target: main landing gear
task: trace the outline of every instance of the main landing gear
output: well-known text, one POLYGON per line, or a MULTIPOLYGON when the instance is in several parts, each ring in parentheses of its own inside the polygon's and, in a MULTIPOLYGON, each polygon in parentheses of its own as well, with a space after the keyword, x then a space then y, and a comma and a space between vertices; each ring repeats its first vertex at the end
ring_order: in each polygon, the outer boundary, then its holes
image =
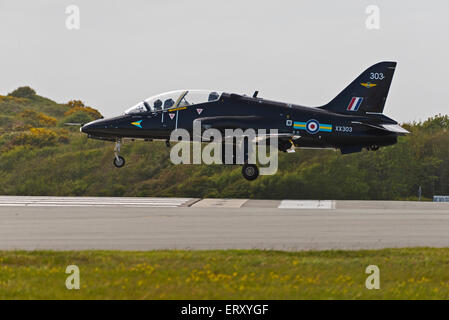
POLYGON ((369 151, 376 151, 380 148, 379 147, 378 145, 370 145, 372 146, 368 146, 367 149, 369 151))
POLYGON ((245 179, 249 181, 252 181, 258 178, 259 174, 259 170, 256 164, 247 163, 249 157, 248 152, 248 148, 245 144, 243 151, 239 148, 243 146, 237 146, 234 144, 232 148, 232 154, 228 155, 228 157, 225 156, 226 152, 226 144, 222 142, 221 155, 222 159, 222 164, 231 165, 242 164, 238 161, 237 156, 238 152, 243 152, 244 156, 244 163, 242 167, 242 174, 245 179))
POLYGON ((258 167, 254 164, 244 164, 242 168, 242 174, 246 180, 252 181, 256 179, 259 175, 259 171, 258 167))
POLYGON ((115 167, 120 168, 124 166, 125 164, 125 159, 121 156, 119 155, 121 144, 121 139, 116 140, 116 144, 114 150, 114 158, 113 163, 115 167))

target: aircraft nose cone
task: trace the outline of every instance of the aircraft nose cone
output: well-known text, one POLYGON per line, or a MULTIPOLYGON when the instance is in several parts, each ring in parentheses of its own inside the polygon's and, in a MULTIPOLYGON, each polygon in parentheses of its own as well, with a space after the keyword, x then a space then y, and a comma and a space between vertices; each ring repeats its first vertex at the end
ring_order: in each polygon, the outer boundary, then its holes
POLYGON ((96 138, 104 137, 108 137, 112 135, 112 136, 116 134, 114 126, 114 120, 112 119, 98 119, 83 125, 80 129, 81 132, 86 134, 90 137, 98 137, 96 138))
POLYGON ((101 118, 100 120, 96 120, 83 125, 80 129, 80 130, 82 133, 91 134, 96 134, 102 127, 103 122, 101 118))
POLYGON ((91 125, 87 124, 84 124, 84 125, 80 127, 80 132, 84 133, 89 134, 91 130, 88 129, 91 129, 91 125))

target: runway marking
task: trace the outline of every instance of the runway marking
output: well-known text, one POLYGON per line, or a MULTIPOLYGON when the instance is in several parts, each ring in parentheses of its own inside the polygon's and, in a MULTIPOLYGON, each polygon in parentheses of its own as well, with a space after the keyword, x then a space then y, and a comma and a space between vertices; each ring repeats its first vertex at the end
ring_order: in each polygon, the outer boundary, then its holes
POLYGON ((282 200, 278 208, 285 209, 335 209, 335 201, 333 200, 282 200))
POLYGON ((192 205, 192 207, 217 208, 215 207, 228 208, 239 208, 249 200, 247 199, 204 199, 199 201, 192 205))
POLYGON ((0 206, 4 207, 11 206, 18 207, 22 206, 31 207, 106 207, 110 206, 131 207, 165 207, 169 208, 182 206, 194 199, 188 198, 119 198, 115 198, 107 197, 103 198, 99 197, 26 197, 2 196, 0 199, 0 206))

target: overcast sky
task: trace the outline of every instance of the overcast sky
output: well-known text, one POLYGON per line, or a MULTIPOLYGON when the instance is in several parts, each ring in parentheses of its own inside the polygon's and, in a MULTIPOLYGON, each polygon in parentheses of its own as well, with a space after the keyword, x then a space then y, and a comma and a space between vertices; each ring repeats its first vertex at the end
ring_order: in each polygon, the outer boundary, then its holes
POLYGON ((310 106, 326 104, 365 69, 380 60, 396 60, 398 64, 384 113, 399 121, 422 120, 439 113, 449 113, 448 99, 449 73, 449 0, 380 1, 348 0, 309 1, 221 0, 156 1, 130 0, 0 0, 0 94, 5 94, 22 85, 30 85, 40 94, 62 103, 77 98, 97 108, 106 116, 118 114, 145 98, 161 92, 177 89, 213 89, 231 92, 251 94, 258 89, 261 97, 310 106), (364 11, 368 5, 377 5, 380 10, 380 30, 368 30, 364 24, 368 16, 364 11), (66 29, 66 8, 70 5, 77 5, 80 10, 80 30, 66 29))

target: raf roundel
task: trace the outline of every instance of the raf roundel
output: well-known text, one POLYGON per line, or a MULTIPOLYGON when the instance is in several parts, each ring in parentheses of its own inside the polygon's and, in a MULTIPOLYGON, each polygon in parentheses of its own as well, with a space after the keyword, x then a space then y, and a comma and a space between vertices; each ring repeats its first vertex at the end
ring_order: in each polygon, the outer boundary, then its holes
POLYGON ((312 119, 312 120, 307 121, 306 126, 306 131, 311 134, 314 134, 318 132, 320 128, 319 122, 315 120, 312 119))

